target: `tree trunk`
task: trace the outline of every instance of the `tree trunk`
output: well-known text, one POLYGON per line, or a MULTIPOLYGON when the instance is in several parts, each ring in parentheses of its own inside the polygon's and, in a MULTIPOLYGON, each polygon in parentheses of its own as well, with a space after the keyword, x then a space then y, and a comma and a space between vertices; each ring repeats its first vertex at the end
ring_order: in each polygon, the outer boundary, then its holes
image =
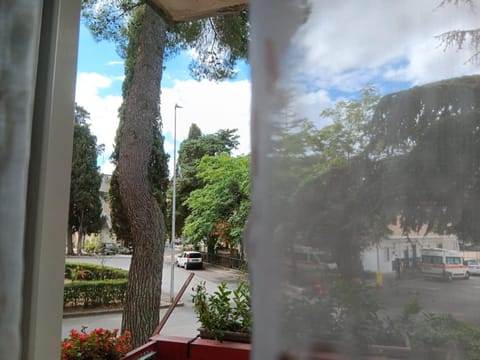
POLYGON ((211 254, 215 253, 215 244, 213 240, 207 240, 207 253, 213 253, 211 254))
POLYGON ((73 248, 73 244, 72 229, 70 225, 68 225, 67 234, 67 255, 71 256, 74 255, 73 248))
POLYGON ((335 252, 334 256, 337 264, 339 273, 346 279, 352 279, 360 277, 362 274, 361 251, 358 245, 359 242, 357 236, 344 234, 343 239, 338 241, 336 244, 335 252))
POLYGON ((77 254, 78 256, 81 255, 81 251, 83 247, 84 231, 83 221, 84 219, 83 211, 82 210, 81 215, 79 221, 79 225, 77 233, 77 254))
POLYGON ((153 122, 159 119, 160 86, 165 42, 166 26, 164 22, 148 5, 145 9, 141 22, 141 28, 136 45, 136 58, 131 86, 124 103, 124 125, 120 135, 119 145, 118 180, 121 200, 125 208, 131 231, 135 249, 132 257, 126 294, 126 299, 122 321, 122 330, 132 331, 132 342, 134 347, 144 344, 153 333, 159 322, 165 229, 164 216, 150 188, 148 170, 153 141, 153 122))

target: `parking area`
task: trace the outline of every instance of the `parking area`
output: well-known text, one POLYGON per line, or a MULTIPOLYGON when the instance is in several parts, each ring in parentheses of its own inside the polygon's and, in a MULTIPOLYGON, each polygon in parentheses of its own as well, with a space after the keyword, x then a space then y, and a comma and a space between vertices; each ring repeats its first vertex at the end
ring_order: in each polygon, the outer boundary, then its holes
POLYGON ((415 298, 421 306, 423 312, 444 313, 449 313, 459 320, 463 320, 480 326, 480 313, 478 310, 480 303, 480 276, 471 276, 469 280, 456 280, 449 282, 438 280, 427 280, 422 277, 410 279, 396 280, 390 282, 385 286, 377 290, 377 297, 384 307, 384 312, 392 316, 399 315, 406 305, 415 298))

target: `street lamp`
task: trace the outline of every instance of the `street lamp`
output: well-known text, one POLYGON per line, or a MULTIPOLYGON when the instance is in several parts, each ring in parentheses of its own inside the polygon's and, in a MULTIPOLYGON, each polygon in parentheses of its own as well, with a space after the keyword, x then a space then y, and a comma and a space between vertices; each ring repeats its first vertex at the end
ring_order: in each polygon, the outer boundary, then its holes
POLYGON ((175 267, 174 254, 175 225, 176 213, 176 118, 177 108, 183 108, 177 104, 175 104, 174 111, 174 126, 173 139, 174 143, 173 154, 173 178, 172 201, 172 220, 171 249, 171 274, 170 293, 170 297, 172 304, 174 300, 174 271, 175 267))

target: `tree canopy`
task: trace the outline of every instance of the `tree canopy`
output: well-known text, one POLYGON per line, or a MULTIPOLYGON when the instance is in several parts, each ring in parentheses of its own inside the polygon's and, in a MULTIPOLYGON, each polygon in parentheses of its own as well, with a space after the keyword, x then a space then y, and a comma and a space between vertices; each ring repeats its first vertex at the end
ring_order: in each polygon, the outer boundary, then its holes
POLYGON ((204 182, 197 176, 199 169, 200 160, 205 156, 216 156, 223 153, 231 154, 232 151, 238 147, 238 136, 235 129, 222 129, 213 134, 208 134, 204 135, 196 124, 192 124, 190 128, 188 138, 181 143, 179 151, 177 182, 177 197, 176 234, 180 235, 183 230, 185 219, 189 216, 190 211, 185 202, 193 191, 202 187, 204 182))
POLYGON ((396 169, 393 177, 396 181, 386 185, 391 193, 395 195, 397 209, 404 232, 419 231, 422 225, 427 225, 427 232, 434 231, 438 233, 454 233, 464 240, 475 241, 479 238, 480 230, 475 214, 478 214, 480 189, 479 185, 480 153, 480 76, 467 76, 429 84, 386 96, 380 102, 373 120, 374 135, 371 146, 371 153, 383 162, 396 164, 390 169, 396 169))
POLYGON ((96 137, 91 134, 87 121, 91 115, 83 108, 76 104, 75 109, 74 140, 73 145, 69 211, 68 238, 67 248, 69 253, 73 253, 71 241, 71 235, 78 231, 78 251, 81 250, 83 235, 99 232, 102 225, 100 192, 101 177, 98 171, 97 162, 97 156, 101 147, 97 146, 96 137))
POLYGON ((340 102, 336 108, 322 112, 334 116, 337 120, 317 132, 316 147, 310 144, 304 160, 297 156, 292 160, 305 162, 312 171, 303 175, 306 180, 299 183, 298 190, 292 193, 288 201, 296 207, 305 210, 290 219, 302 230, 293 241, 298 244, 303 244, 331 250, 342 273, 348 277, 358 273, 361 250, 389 234, 388 226, 398 222, 405 234, 418 231, 426 225, 426 232, 454 234, 467 241, 477 241, 480 234, 477 218, 480 208, 480 155, 480 76, 468 76, 433 83, 385 96, 378 101, 378 96, 365 95, 355 105, 349 102, 340 102))
POLYGON ((273 209, 280 209, 274 215, 281 224, 283 237, 288 243, 282 245, 289 257, 294 245, 313 246, 331 254, 344 275, 357 274, 361 267, 359 253, 370 242, 372 237, 377 238, 386 232, 386 226, 380 227, 380 219, 389 215, 384 208, 383 199, 378 196, 379 184, 379 167, 364 153, 371 137, 369 132, 374 111, 380 97, 371 85, 360 91, 360 98, 356 100, 343 100, 338 102, 335 107, 324 110, 320 115, 327 125, 318 130, 308 119, 293 121, 282 128, 283 132, 276 142, 280 148, 290 148, 293 143, 296 150, 287 157, 281 152, 275 158, 275 168, 281 172, 274 177, 276 186, 275 193, 281 193, 273 200, 280 202, 273 209), (284 168, 290 168, 291 177, 287 179, 281 174, 284 168), (302 209, 302 211, 284 212, 285 207, 302 209))
POLYGON ((226 153, 215 156, 205 156, 201 159, 197 176, 204 185, 200 188, 193 191, 185 202, 191 212, 186 220, 183 235, 188 242, 198 246, 203 240, 211 253, 218 247, 233 249, 240 247, 242 252, 242 246, 243 234, 250 207, 250 202, 249 198, 250 190, 249 166, 250 160, 249 156, 233 157, 226 153))
MULTIPOLYGON (((248 9, 235 14, 227 14, 203 19, 173 23, 166 23, 165 53, 164 59, 174 57, 180 50, 194 49, 196 53, 188 67, 193 78, 198 79, 206 78, 219 80, 234 77, 236 73, 235 66, 238 61, 247 59, 249 32, 248 9)), ((128 23, 132 13, 138 6, 143 6, 145 2, 141 0, 114 0, 107 3, 102 3, 97 0, 84 0, 82 4, 82 18, 96 39, 114 41, 117 45, 117 52, 121 57, 126 58, 128 50, 128 42, 133 38, 129 35, 132 25, 128 23)))

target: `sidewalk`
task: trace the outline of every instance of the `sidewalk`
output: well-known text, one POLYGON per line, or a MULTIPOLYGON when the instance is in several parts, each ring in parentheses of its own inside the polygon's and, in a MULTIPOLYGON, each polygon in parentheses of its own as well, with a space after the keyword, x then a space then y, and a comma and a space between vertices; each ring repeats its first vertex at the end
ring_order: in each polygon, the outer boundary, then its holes
MULTIPOLYGON (((123 312, 123 306, 112 306, 114 307, 103 308, 99 307, 93 308, 88 308, 80 307, 72 308, 72 307, 64 309, 63 318, 70 318, 86 316, 90 316, 110 314, 119 314, 123 312)), ((160 309, 165 309, 169 308, 171 303, 169 295, 164 295, 162 291, 162 297, 161 302, 160 309)), ((176 306, 177 307, 183 307, 184 303, 180 300, 176 306)))

